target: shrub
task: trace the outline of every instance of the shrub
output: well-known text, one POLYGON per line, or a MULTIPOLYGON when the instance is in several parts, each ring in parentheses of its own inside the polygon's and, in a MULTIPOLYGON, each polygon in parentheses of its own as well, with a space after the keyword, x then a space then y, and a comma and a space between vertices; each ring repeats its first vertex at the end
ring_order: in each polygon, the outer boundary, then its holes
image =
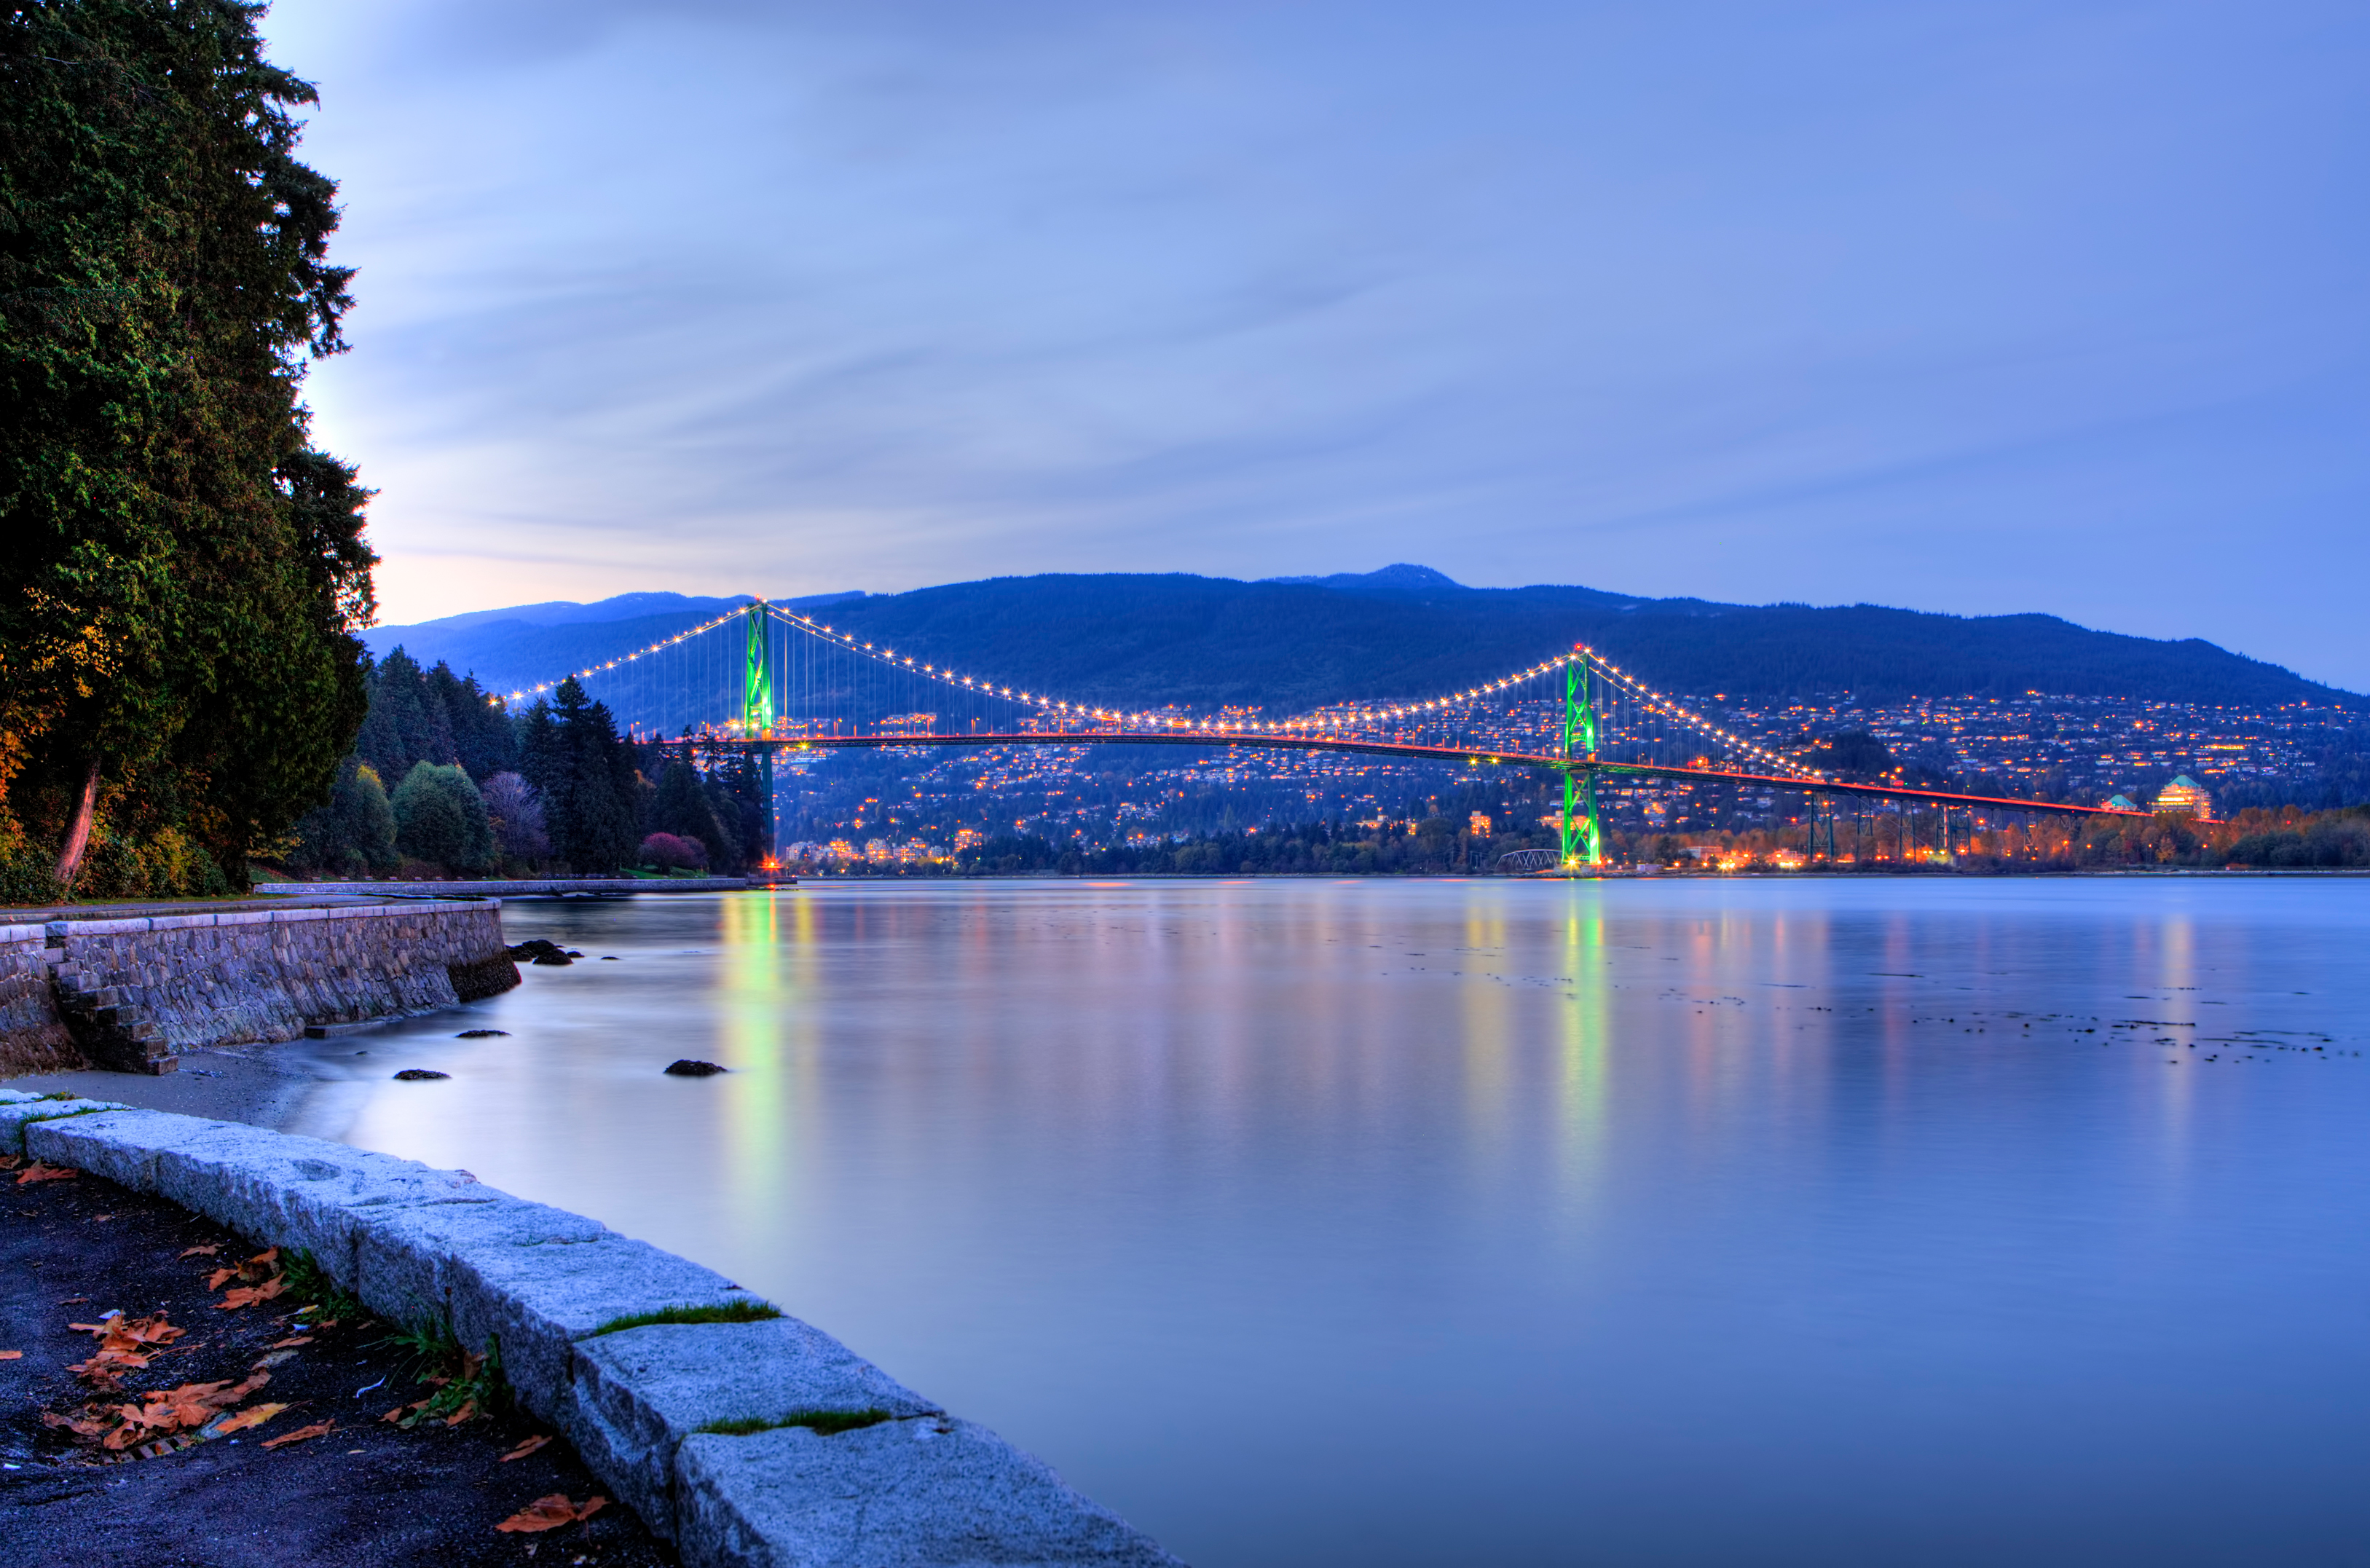
POLYGON ((686 839, 672 834, 661 832, 647 836, 640 847, 640 863, 661 870, 702 870, 707 866, 707 848, 696 839, 686 839))
POLYGON ((436 863, 454 871, 472 872, 486 870, 493 860, 494 844, 486 809, 475 784, 459 766, 422 762, 416 764, 395 792, 391 804, 396 828, 396 847, 404 855, 436 863))

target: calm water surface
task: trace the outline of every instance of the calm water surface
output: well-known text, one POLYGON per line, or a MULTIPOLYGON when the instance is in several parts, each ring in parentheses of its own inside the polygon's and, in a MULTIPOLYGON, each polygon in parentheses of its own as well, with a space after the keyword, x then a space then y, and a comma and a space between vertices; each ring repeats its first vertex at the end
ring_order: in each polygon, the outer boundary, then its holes
POLYGON ((1196 1564, 2370 1563, 2370 881, 2088 881, 854 884, 504 911, 513 940, 548 935, 589 955, 467 1011, 322 1047, 356 1074, 311 1106, 311 1129, 475 1173, 715 1265, 1035 1453, 1196 1564), (704 1082, 659 1076, 686 1055, 734 1069, 704 1082), (447 1083, 388 1082, 405 1066, 447 1070, 447 1083))

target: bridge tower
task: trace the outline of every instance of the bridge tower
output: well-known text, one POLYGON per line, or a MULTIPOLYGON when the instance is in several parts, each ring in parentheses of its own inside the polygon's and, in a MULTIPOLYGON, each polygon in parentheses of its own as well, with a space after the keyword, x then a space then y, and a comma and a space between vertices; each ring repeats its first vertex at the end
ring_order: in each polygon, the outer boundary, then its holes
POLYGON ((1566 870, 1603 865, 1603 842, 1596 791, 1597 776, 1593 765, 1598 749, 1597 724, 1591 686, 1589 662, 1584 650, 1575 646, 1576 657, 1566 665, 1562 756, 1574 765, 1563 767, 1563 805, 1561 833, 1561 864, 1566 870))
MULTIPOLYGON (((769 739, 775 720, 774 697, 771 682, 766 604, 761 597, 754 600, 746 611, 747 626, 743 705, 742 721, 743 737, 759 741, 769 739)), ((777 810, 776 802, 773 746, 760 746, 758 758, 766 814, 765 858, 769 865, 777 860, 777 810)))

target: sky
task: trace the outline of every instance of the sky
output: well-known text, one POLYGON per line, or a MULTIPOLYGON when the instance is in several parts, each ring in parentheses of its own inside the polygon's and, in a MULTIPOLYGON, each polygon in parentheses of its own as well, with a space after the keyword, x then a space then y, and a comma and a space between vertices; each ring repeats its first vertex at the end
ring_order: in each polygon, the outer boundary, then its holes
POLYGON ((2198 636, 2355 690, 2370 690, 2370 10, 2356 0, 1514 3, 868 0, 863 4, 281 0, 264 25, 275 59, 320 86, 305 156, 343 188, 337 260, 359 268, 348 352, 313 372, 316 438, 381 490, 372 513, 385 621, 649 589, 779 596, 1042 571, 1315 574, 1420 561, 1477 586, 1554 582, 1745 602, 1881 603, 1972 615, 2035 610, 2148 637, 2198 636))

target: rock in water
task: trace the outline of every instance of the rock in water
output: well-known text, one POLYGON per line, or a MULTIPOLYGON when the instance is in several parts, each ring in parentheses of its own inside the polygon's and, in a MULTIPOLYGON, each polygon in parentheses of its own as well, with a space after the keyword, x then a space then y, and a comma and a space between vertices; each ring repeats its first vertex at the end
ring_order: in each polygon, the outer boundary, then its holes
POLYGON ((664 1069, 665 1074, 672 1076, 702 1078, 726 1072, 730 1069, 709 1062, 689 1059, 678 1059, 664 1069))
POLYGON ((416 1081, 447 1079, 452 1076, 444 1072, 429 1069, 411 1068, 400 1070, 392 1076, 397 1080, 416 1081))
POLYGON ((527 962, 540 965, 565 966, 574 962, 568 951, 546 940, 534 939, 506 948, 507 956, 514 962, 527 962))
POLYGON ((495 1037, 508 1037, 509 1032, 497 1029, 478 1028, 461 1032, 454 1037, 464 1039, 475 1039, 495 1037))

